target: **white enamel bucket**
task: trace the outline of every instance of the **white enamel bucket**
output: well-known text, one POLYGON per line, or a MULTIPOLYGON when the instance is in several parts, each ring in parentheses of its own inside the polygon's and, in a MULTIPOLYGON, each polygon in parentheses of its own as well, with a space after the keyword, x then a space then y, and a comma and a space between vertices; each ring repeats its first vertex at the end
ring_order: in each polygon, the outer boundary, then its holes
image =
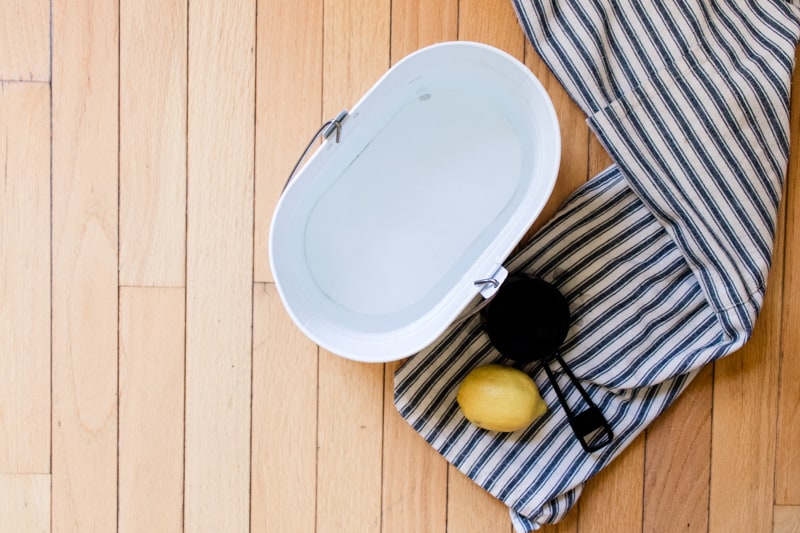
POLYGON ((555 184, 560 158, 560 132, 554 108, 544 88, 526 67, 510 55, 484 44, 450 41, 424 48, 406 57, 387 72, 348 113, 342 113, 327 131, 327 139, 287 186, 275 210, 270 233, 270 263, 278 292, 292 319, 307 336, 326 349, 341 356, 364 362, 385 362, 408 356, 431 344, 479 293, 489 297, 505 277, 503 262, 541 212, 555 184))

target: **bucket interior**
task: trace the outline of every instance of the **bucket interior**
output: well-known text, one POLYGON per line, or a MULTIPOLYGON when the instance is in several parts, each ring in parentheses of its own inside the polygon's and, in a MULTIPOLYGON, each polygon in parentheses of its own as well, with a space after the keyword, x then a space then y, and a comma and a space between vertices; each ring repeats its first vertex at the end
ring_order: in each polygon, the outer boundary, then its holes
POLYGON ((403 108, 337 178, 310 211, 303 241, 309 270, 320 290, 337 304, 355 313, 371 316, 391 315, 412 307, 434 291, 437 284, 461 261, 469 261, 469 251, 506 210, 512 209, 524 162, 520 138, 509 120, 486 99, 478 99, 463 90, 451 89, 428 93, 403 108))
POLYGON ((531 221, 522 204, 540 209, 553 187, 552 158, 558 159, 558 133, 551 105, 542 89, 533 90, 529 72, 490 50, 452 47, 440 49, 394 69, 361 101, 343 125, 340 145, 329 140, 296 178, 283 199, 273 225, 271 247, 274 274, 295 321, 303 327, 312 322, 325 324, 325 329, 370 336, 400 329, 418 321, 449 296, 458 284, 473 286, 470 271, 478 263, 501 264, 510 248, 498 252, 495 245, 517 220, 531 221))

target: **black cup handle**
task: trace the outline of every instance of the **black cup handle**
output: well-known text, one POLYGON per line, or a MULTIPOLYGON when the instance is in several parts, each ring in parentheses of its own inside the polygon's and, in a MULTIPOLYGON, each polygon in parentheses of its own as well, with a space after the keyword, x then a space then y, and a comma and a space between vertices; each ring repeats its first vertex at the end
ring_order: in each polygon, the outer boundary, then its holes
POLYGON ((565 396, 547 362, 543 360, 543 367, 550 381, 554 388, 560 402, 565 409, 570 426, 585 451, 590 452, 598 451, 610 443, 614 437, 613 432, 608 421, 563 360, 558 353, 552 356, 557 360, 575 388, 579 391, 583 399, 589 407, 576 415, 569 406, 565 396), (587 438, 591 435, 591 440, 587 442, 587 438))

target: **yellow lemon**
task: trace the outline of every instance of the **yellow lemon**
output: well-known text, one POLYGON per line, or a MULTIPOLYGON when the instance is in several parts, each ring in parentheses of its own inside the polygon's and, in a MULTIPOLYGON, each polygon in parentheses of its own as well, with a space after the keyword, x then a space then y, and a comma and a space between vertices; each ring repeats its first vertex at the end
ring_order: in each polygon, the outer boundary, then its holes
POLYGON ((509 432, 524 428, 546 412, 547 408, 533 380, 526 374, 513 368, 492 364, 473 369, 464 379, 460 385, 457 394, 457 401, 465 416, 470 422, 484 429, 502 432, 509 432))

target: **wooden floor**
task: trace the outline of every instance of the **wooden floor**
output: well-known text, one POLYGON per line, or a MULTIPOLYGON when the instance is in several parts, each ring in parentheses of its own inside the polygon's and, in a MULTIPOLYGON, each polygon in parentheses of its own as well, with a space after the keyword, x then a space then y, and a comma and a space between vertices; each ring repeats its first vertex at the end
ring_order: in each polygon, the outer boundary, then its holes
MULTIPOLYGON (((512 531, 506 509, 443 460, 392 409, 392 373, 398 364, 366 365, 345 361, 317 348, 292 326, 276 294, 267 260, 269 219, 287 173, 310 135, 324 119, 351 105, 395 62, 422 45, 460 38, 492 44, 523 60, 546 85, 560 116, 565 154, 555 195, 539 225, 572 190, 609 164, 609 158, 588 131, 583 117, 526 42, 507 0, 0 0, 0 411, 0 532, 201 532, 483 533, 512 531)), ((568 519, 547 532, 800 532, 800 174, 800 90, 793 94, 791 165, 767 299, 753 339, 744 349, 706 369, 680 400, 588 487, 568 519)))

